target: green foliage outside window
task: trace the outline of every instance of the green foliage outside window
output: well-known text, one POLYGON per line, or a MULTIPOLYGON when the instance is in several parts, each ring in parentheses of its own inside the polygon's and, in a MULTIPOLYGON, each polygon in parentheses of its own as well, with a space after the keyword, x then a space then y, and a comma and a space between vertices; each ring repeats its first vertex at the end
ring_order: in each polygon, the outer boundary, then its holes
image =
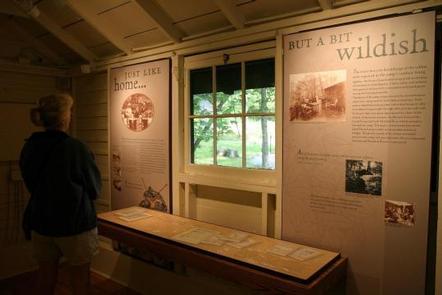
MULTIPOLYGON (((229 65, 235 72, 229 76, 225 73, 216 79, 223 91, 216 91, 212 85, 198 85, 193 88, 206 89, 206 93, 191 93, 191 136, 192 163, 197 164, 215 165, 234 167, 274 169, 275 159, 275 89, 273 85, 264 85, 260 88, 247 89, 243 86, 238 87, 246 90, 243 96, 242 89, 229 89, 230 85, 236 84, 234 88, 238 88, 237 82, 219 80, 221 76, 231 80, 238 71, 238 67, 234 68, 235 65, 229 65), (213 107, 216 100, 216 109, 213 107), (207 91, 212 88, 212 93, 207 91)), ((191 79, 191 83, 197 83, 203 79, 191 79)), ((198 72, 213 73, 208 69, 203 69, 198 72)), ((211 77, 205 77, 204 81, 211 81, 211 77)))

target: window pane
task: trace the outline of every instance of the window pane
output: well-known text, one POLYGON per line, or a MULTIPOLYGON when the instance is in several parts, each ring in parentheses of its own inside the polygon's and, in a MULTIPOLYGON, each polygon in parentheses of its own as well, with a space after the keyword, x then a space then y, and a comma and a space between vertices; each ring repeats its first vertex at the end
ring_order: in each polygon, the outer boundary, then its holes
POLYGON ((274 58, 261 60, 245 62, 245 66, 246 110, 248 113, 253 112, 268 112, 275 113, 275 81, 274 58))
POLYGON ((247 89, 260 88, 266 88, 275 86, 275 67, 274 58, 265 59, 259 60, 249 61, 245 63, 245 81, 246 85, 245 85, 247 89))
POLYGON ((221 118, 217 119, 217 164, 223 166, 242 167, 242 120, 240 117, 232 118, 221 118))
POLYGON ((192 147, 191 162, 197 164, 213 164, 214 155, 213 152, 213 119, 204 118, 202 119, 191 119, 192 143, 192 147))
POLYGON ((213 113, 213 108, 212 85, 212 68, 203 68, 205 69, 190 70, 190 83, 191 111, 191 115, 207 115, 213 113))
POLYGON ((275 113, 275 87, 269 87, 267 88, 262 88, 246 89, 246 113, 275 113))
POLYGON ((216 84, 217 114, 236 114, 241 113, 242 108, 241 101, 241 63, 236 63, 238 64, 234 64, 219 66, 216 67, 216 84))
POLYGON ((246 167, 250 168, 254 168, 275 169, 275 118, 272 116, 253 116, 247 117, 246 124, 246 167))

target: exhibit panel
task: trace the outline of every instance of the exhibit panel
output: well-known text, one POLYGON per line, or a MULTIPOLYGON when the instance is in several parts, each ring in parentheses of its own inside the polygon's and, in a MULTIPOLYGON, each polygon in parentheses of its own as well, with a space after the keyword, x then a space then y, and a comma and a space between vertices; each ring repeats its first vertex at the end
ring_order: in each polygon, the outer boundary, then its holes
POLYGON ((170 61, 166 59, 109 70, 109 76, 110 142, 110 156, 111 207, 114 209, 137 205, 166 212, 171 212, 170 183, 170 106, 170 61))
POLYGON ((283 204, 282 213, 282 238, 340 252, 349 259, 348 294, 398 294, 419 294, 425 291, 425 283, 432 127, 435 17, 434 11, 289 35, 284 36, 283 204))

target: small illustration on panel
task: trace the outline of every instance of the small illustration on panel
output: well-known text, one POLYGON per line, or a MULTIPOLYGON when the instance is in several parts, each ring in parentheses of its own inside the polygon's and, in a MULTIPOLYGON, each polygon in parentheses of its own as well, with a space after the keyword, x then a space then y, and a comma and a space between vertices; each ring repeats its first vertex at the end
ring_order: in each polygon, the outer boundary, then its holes
POLYGON ((112 154, 112 182, 113 186, 116 190, 121 191, 123 182, 121 164, 121 159, 120 152, 118 151, 113 151, 112 154))
POLYGON ((150 185, 146 190, 146 186, 145 183, 143 179, 141 179, 144 187, 143 199, 140 203, 139 206, 159 211, 165 212, 169 211, 166 203, 162 195, 161 196, 161 191, 167 187, 166 183, 159 191, 155 191, 150 185))
POLYGON ((154 115, 154 105, 151 99, 145 95, 140 93, 136 93, 127 97, 123 104, 121 108, 121 116, 123 123, 128 129, 132 131, 139 132, 144 130, 148 128, 152 123, 154 115))
POLYGON ((389 200, 385 200, 385 212, 384 219, 385 223, 390 224, 395 224, 409 226, 414 226, 415 222, 415 205, 411 203, 389 200))
POLYGON ((376 161, 354 160, 346 160, 345 191, 351 193, 366 194, 376 196, 382 196, 382 162, 376 161))
POLYGON ((289 88, 289 121, 310 121, 314 122, 345 121, 346 103, 346 85, 347 74, 346 70, 335 70, 333 71, 315 72, 311 73, 293 74, 290 75, 289 88))

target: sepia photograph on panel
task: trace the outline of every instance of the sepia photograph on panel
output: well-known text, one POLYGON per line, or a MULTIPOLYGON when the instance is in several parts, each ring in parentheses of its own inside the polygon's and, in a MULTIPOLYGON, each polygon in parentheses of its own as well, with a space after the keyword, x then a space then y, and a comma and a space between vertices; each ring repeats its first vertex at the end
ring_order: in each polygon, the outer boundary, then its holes
POLYGON ((145 95, 140 93, 136 93, 127 97, 123 104, 121 108, 121 114, 122 120, 125 126, 129 129, 136 132, 142 131, 146 129, 151 125, 154 115, 154 107, 153 103, 151 99, 145 95))
POLYGON ((348 193, 366 194, 376 196, 382 196, 382 162, 376 161, 354 160, 346 160, 345 181, 345 191, 348 193))
POLYGON ((393 224, 409 226, 414 226, 415 222, 415 205, 411 203, 399 201, 387 200, 385 202, 385 211, 384 220, 386 224, 393 224))
POLYGON ((317 122, 340 121, 345 121, 346 105, 346 87, 347 75, 346 70, 336 70, 332 71, 316 72, 311 73, 293 74, 290 75, 289 120, 297 122, 317 122))

